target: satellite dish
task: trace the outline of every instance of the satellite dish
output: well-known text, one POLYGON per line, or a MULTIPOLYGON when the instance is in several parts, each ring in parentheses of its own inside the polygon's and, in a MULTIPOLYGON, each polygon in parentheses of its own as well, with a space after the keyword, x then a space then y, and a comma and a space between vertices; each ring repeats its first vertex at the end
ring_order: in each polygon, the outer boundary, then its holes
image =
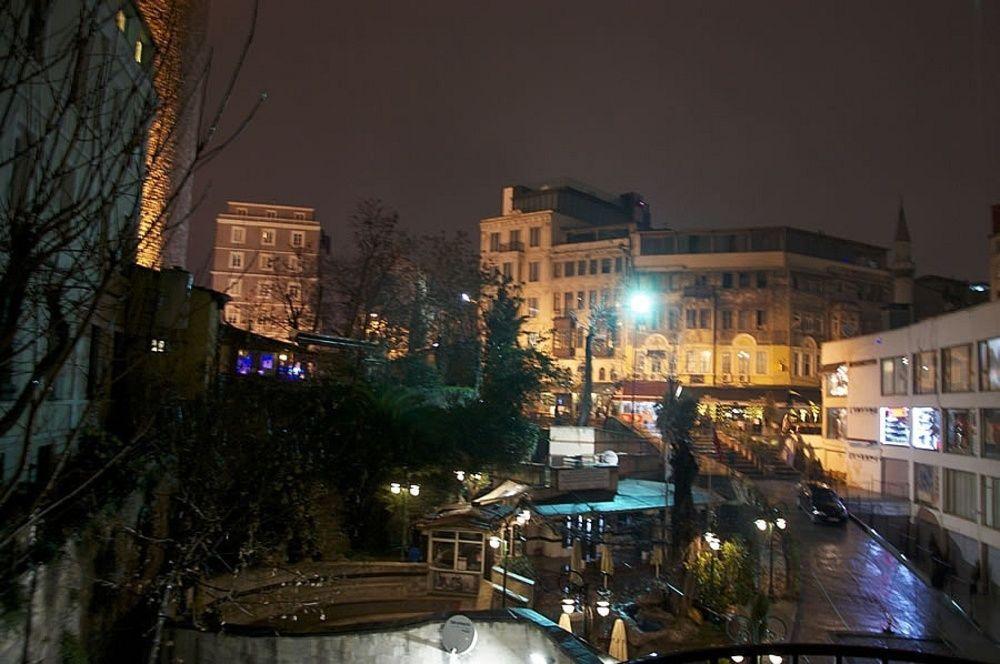
POLYGON ((614 451, 608 450, 603 452, 599 454, 600 463, 603 465, 614 466, 618 466, 619 462, 618 455, 614 451))
POLYGON ((472 620, 464 615, 456 615, 449 618, 441 628, 441 641, 442 647, 447 653, 463 654, 472 650, 475 646, 477 639, 477 632, 472 620))

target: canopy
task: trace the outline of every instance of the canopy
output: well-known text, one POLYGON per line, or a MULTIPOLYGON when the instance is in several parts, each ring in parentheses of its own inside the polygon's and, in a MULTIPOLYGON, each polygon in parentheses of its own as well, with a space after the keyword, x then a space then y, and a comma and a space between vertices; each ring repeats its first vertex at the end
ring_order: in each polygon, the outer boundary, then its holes
MULTIPOLYGON (((556 517, 581 515, 595 513, 637 512, 661 509, 673 505, 673 485, 666 485, 669 494, 665 495, 663 482, 627 478, 619 480, 616 494, 608 500, 590 501, 574 500, 574 493, 565 494, 549 504, 537 504, 532 508, 542 517, 556 517)), ((692 492, 695 505, 706 505, 712 503, 712 493, 694 486, 692 492)))

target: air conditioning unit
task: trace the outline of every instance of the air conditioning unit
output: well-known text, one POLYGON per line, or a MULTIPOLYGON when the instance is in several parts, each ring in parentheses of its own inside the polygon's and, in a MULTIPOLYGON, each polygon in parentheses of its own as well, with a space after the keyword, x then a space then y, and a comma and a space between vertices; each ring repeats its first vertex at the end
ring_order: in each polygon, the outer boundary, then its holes
POLYGON ((721 380, 724 383, 731 383, 732 381, 732 375, 729 373, 722 373, 721 380))

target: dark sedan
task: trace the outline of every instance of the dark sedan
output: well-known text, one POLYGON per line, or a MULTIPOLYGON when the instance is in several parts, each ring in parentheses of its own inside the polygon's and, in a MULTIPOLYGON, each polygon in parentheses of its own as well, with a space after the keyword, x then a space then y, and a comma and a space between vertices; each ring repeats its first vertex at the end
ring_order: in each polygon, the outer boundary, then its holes
POLYGON ((798 505, 809 517, 813 523, 826 522, 846 523, 848 516, 848 510, 836 492, 826 484, 818 482, 805 482, 799 485, 798 496, 798 505))

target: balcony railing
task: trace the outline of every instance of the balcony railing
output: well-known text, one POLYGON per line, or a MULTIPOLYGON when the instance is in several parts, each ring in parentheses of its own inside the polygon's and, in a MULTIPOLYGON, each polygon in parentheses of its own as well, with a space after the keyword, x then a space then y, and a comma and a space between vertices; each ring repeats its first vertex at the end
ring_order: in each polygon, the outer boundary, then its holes
POLYGON ((499 252, 520 252, 524 251, 525 246, 523 242, 510 242, 493 246, 497 247, 492 250, 499 252))

